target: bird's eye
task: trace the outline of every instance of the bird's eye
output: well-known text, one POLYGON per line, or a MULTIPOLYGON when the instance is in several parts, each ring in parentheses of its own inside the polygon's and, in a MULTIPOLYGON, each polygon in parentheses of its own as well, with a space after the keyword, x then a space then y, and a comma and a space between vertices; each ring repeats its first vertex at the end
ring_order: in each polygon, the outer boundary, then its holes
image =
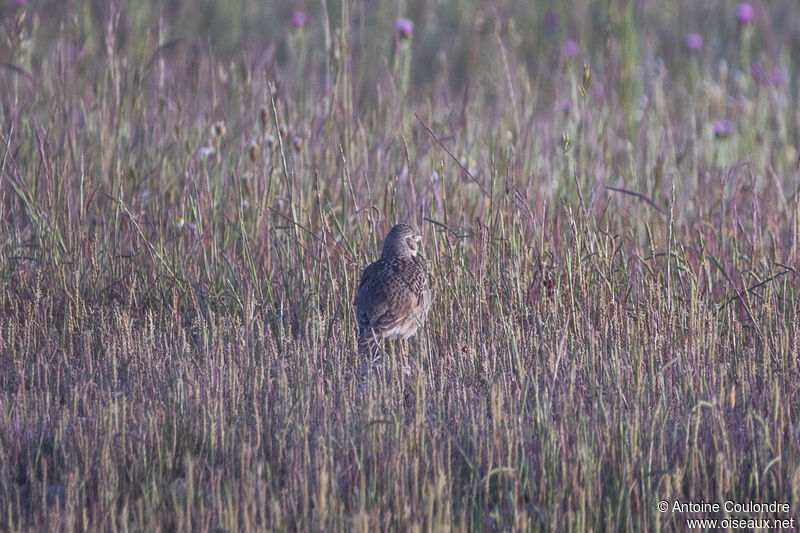
POLYGON ((412 237, 407 237, 406 240, 408 247, 413 250, 416 249, 416 242, 414 238, 412 237))

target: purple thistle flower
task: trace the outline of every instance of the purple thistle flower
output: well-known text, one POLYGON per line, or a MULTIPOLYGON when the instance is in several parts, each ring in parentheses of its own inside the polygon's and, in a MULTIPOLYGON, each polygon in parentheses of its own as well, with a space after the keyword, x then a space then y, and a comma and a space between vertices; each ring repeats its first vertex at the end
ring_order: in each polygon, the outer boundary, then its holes
POLYGON ((305 12, 296 10, 292 13, 290 21, 291 25, 295 28, 300 28, 305 26, 308 20, 308 16, 305 12))
POLYGON ((591 88, 592 94, 594 98, 601 101, 605 99, 605 88, 603 82, 594 82, 591 88))
POLYGON ((544 18, 544 24, 543 22, 544 30, 548 33, 552 33, 556 30, 557 24, 557 18, 555 13, 551 11, 546 11, 544 18))
POLYGON ((745 25, 750 23, 753 19, 755 15, 754 9, 751 4, 747 3, 742 3, 738 5, 736 12, 736 17, 739 23, 745 25))
POLYGON ((703 43, 703 39, 699 34, 695 33, 691 33, 686 36, 684 43, 687 49, 691 52, 695 52, 699 51, 702 47, 703 43))
POLYGON ((18 7, 24 6, 26 4, 26 0, 13 0, 12 4, 18 7))
POLYGON ((787 80, 787 75, 785 70, 779 67, 775 67, 772 71, 770 79, 772 83, 776 88, 785 84, 787 80))
POLYGON ((733 133, 734 127, 732 120, 725 120, 723 121, 718 121, 714 122, 712 126, 713 132, 715 137, 720 138, 725 138, 729 136, 733 133))
POLYGON ((766 71, 764 65, 760 62, 756 61, 751 64, 751 70, 750 68, 751 77, 758 83, 762 83, 766 82, 766 71))
POLYGON ((578 54, 580 50, 580 46, 576 41, 572 40, 567 40, 562 46, 561 50, 561 54, 563 59, 570 59, 574 57, 578 54))
POLYGON ((402 38, 409 38, 414 28, 414 23, 412 20, 405 18, 398 18, 395 24, 395 28, 398 35, 402 38))

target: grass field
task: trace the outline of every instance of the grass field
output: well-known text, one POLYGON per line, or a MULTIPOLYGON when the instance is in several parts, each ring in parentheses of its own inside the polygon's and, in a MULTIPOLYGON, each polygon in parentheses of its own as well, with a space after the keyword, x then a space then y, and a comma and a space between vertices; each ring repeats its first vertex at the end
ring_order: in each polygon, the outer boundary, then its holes
POLYGON ((492 2, 414 0, 395 4, 354 0, 290 3, 189 1, 131 2, 12 0, 0 14, 0 530, 334 531, 571 530, 684 531, 690 518, 800 518, 800 164, 800 6, 794 1, 724 1, 492 2), (377 258, 384 233, 399 220, 421 229, 435 297, 427 325, 409 343, 413 375, 401 372, 390 344, 388 364, 361 395, 352 302, 362 267, 377 258), (674 502, 728 502, 788 503, 790 512, 672 512, 674 502))

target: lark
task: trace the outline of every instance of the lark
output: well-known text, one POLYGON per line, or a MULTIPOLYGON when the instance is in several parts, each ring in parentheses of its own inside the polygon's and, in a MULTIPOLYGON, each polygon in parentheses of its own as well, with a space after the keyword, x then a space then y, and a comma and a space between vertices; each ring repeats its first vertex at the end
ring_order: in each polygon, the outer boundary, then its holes
POLYGON ((378 361, 382 353, 383 339, 409 339, 425 322, 432 298, 432 294, 428 284, 428 263, 419 253, 422 236, 414 231, 411 226, 401 223, 393 226, 384 240, 380 259, 364 268, 354 302, 359 328, 358 353, 369 364, 378 361))

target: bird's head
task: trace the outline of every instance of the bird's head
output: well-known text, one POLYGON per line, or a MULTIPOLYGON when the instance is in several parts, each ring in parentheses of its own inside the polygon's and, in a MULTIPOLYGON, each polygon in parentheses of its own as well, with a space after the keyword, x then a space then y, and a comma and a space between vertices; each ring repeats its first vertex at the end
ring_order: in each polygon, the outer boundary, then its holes
POLYGON ((417 233, 410 225, 401 223, 394 226, 389 232, 384 240, 382 252, 382 257, 415 257, 418 253, 421 247, 422 234, 417 233))

